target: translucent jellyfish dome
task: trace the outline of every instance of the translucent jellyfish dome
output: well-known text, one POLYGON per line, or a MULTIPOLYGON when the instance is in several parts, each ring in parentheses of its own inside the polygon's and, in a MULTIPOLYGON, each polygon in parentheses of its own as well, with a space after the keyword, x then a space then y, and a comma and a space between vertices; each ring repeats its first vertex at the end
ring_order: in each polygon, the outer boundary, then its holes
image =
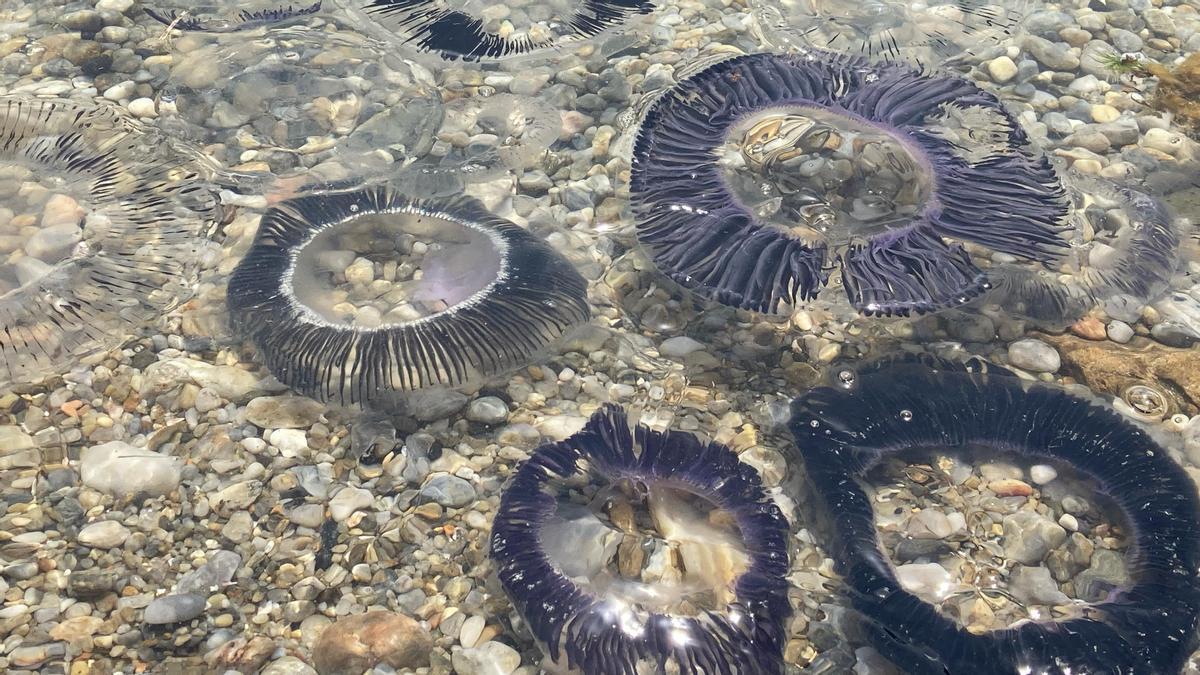
POLYGON ((108 106, 62 99, 0 96, 0 375, 0 386, 28 381, 69 368, 76 360, 117 346, 190 296, 200 262, 200 249, 219 216, 219 204, 204 179, 211 170, 198 152, 108 106))
POLYGON ((657 432, 639 424, 632 432, 625 414, 616 406, 605 406, 579 432, 561 442, 543 445, 521 466, 504 493, 492 527, 491 552, 501 583, 548 657, 547 670, 568 670, 592 675, 644 672, 782 674, 783 627, 791 613, 784 576, 788 566, 787 523, 778 507, 765 495, 757 472, 726 447, 678 431, 657 432))
MULTIPOLYGON (((1193 481, 1146 430, 1106 406, 1043 383, 1025 381, 1006 369, 974 360, 964 364, 908 354, 856 367, 838 367, 833 383, 807 392, 793 402, 790 425, 816 499, 817 518, 826 524, 822 538, 843 579, 850 604, 866 618, 865 635, 876 649, 905 673, 956 673, 982 669, 988 673, 1179 672, 1192 650, 1200 612, 1200 506, 1193 481), (1058 462, 1093 480, 1120 513, 1130 542, 1124 579, 1105 582, 1082 575, 1074 577, 1085 598, 1073 603, 1060 590, 1043 587, 1031 604, 1054 605, 1053 609, 1005 627, 965 627, 904 583, 902 571, 885 556, 877 526, 877 514, 861 483, 869 472, 908 451, 977 448, 987 457, 1010 452, 1042 462, 1058 462)), ((1004 549, 1011 561, 996 573, 1004 578, 1036 572, 1046 550, 1032 551, 1014 542, 1004 549)), ((1049 501, 1050 485, 1037 509, 1016 510, 1015 518, 1037 518, 1049 501)), ((1023 498, 1012 487, 992 483, 997 498, 1023 498)), ((939 490, 934 471, 925 476, 926 492, 939 490)), ((1008 480, 1031 494, 1034 488, 1020 481, 1008 480)))
POLYGON ((1019 264, 1004 255, 987 260, 987 253, 981 255, 995 290, 982 300, 997 304, 1008 312, 1051 326, 1070 324, 1097 306, 1116 319, 1136 320, 1145 306, 1165 294, 1182 261, 1181 234, 1191 226, 1185 219, 1176 218, 1161 201, 1136 187, 1073 172, 1064 179, 1071 199, 1069 253, 1064 258, 1043 264, 1031 263, 1019 264))
POLYGON ((431 149, 442 118, 441 98, 428 71, 380 53, 369 39, 331 24, 320 30, 275 30, 252 39, 207 43, 180 56, 164 86, 159 107, 161 122, 169 130, 212 147, 224 165, 236 171, 287 175, 297 173, 322 173, 329 182, 384 174, 396 170, 406 157, 421 157, 431 149))
POLYGON ((515 61, 526 63, 531 59, 554 59, 589 46, 605 51, 612 51, 628 44, 621 37, 637 33, 632 20, 653 10, 653 3, 646 0, 551 0, 528 3, 491 4, 475 0, 337 0, 355 23, 376 36, 405 46, 414 55, 426 54, 444 61, 482 62, 515 61))
POLYGON ((1008 38, 1024 17, 1025 0, 936 0, 929 2, 902 0, 864 0, 860 2, 846 2, 839 0, 752 0, 753 11, 769 42, 779 49, 813 48, 830 50, 881 61, 900 61, 923 65, 939 65, 953 58, 972 53, 1008 38))
POLYGON ((147 15, 171 29, 189 32, 224 33, 236 33, 267 27, 291 25, 319 13, 323 6, 322 0, 312 2, 284 3, 277 0, 271 1, 255 0, 251 2, 191 2, 187 0, 151 0, 142 6, 147 15))
POLYGON ((566 332, 589 317, 585 282, 570 264, 544 242, 513 223, 490 214, 480 203, 467 198, 421 199, 384 185, 346 192, 315 194, 282 202, 265 214, 253 245, 228 282, 227 301, 233 333, 254 342, 273 375, 303 394, 322 400, 362 402, 430 387, 464 385, 528 364, 566 332))

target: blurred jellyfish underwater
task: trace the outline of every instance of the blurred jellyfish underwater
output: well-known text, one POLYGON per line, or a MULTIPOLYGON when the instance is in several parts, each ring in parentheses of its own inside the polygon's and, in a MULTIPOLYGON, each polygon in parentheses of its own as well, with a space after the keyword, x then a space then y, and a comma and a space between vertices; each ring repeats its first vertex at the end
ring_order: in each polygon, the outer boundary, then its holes
POLYGON ((227 300, 232 330, 256 344, 268 369, 285 384, 316 399, 359 403, 391 392, 406 392, 437 385, 457 386, 525 365, 566 332, 589 317, 585 282, 569 263, 543 241, 507 220, 494 216, 473 199, 423 200, 383 185, 347 192, 308 195, 280 203, 265 214, 253 245, 229 279, 227 300))
POLYGON ((251 9, 247 8, 245 2, 229 3, 222 5, 189 2, 185 0, 158 0, 143 9, 148 16, 170 28, 182 31, 221 33, 231 33, 254 30, 262 27, 284 25, 321 12, 323 1, 319 0, 310 4, 293 5, 267 2, 249 3, 262 6, 251 9))
POLYGON ((6 218, 2 230, 6 247, 17 247, 0 266, 0 383, 29 382, 74 366, 81 359, 115 347, 159 319, 191 295, 207 238, 222 213, 215 191, 206 180, 213 168, 199 152, 140 122, 110 105, 55 98, 9 95, 0 98, 0 161, 8 178, 25 182, 25 187, 5 199, 6 218))
MULTIPOLYGON (((635 18, 649 14, 655 5, 648 0, 556 0, 527 4, 489 4, 473 0, 339 0, 346 11, 365 29, 408 47, 415 57, 425 53, 449 62, 494 62, 514 59, 523 64, 533 59, 554 60, 590 44, 604 50, 610 38, 636 33, 628 24, 635 18)), ((625 47, 625 41, 616 40, 617 46, 607 45, 609 50, 625 47)))
POLYGON ((915 3, 902 0, 865 0, 861 2, 844 2, 837 0, 753 0, 750 5, 769 42, 779 49, 825 49, 880 61, 898 61, 927 66, 941 66, 952 60, 971 55, 1011 37, 1030 8, 1024 0, 956 0, 915 3))
POLYGON ((1090 672, 1153 673, 1178 672, 1193 648, 1200 605, 1200 508, 1192 480, 1148 431, 1100 404, 1043 383, 1025 381, 1001 367, 974 360, 965 364, 912 355, 882 359, 862 367, 838 369, 835 383, 808 391, 793 402, 791 426, 820 514, 828 530, 824 539, 845 584, 851 605, 865 617, 865 630, 873 646, 907 673, 1067 673, 1090 672), (868 470, 891 457, 911 450, 969 447, 1060 462, 1094 479, 1127 520, 1132 540, 1128 583, 1112 589, 1096 602, 1078 604, 1074 616, 1024 621, 996 630, 968 630, 901 585, 895 568, 882 553, 873 508, 860 483, 868 470))
POLYGON ((541 446, 520 467, 503 495, 491 532, 491 554, 502 585, 553 664, 591 675, 646 672, 711 673, 781 673, 784 624, 792 612, 787 596, 788 525, 777 505, 764 493, 758 473, 727 448, 679 431, 658 432, 640 424, 632 430, 622 409, 609 404, 594 414, 581 431, 562 441, 541 446), (559 499, 555 489, 568 487, 591 495, 591 505, 559 499), (671 556, 673 549, 682 569, 652 572, 655 559, 671 556), (634 511, 647 510, 646 525, 639 527, 634 511), (609 519, 607 524, 594 513, 597 509, 609 519))

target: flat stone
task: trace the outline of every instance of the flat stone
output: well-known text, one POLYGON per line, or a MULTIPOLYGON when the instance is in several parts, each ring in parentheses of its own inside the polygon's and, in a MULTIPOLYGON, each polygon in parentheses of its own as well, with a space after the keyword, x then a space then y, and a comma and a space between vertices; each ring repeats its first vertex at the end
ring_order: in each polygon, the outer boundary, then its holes
POLYGON ((468 420, 490 425, 503 423, 508 419, 509 411, 507 404, 500 398, 492 396, 486 396, 475 399, 471 402, 466 415, 468 420))
POLYGON ((1018 599, 1027 604, 1054 605, 1060 605, 1069 603, 1071 599, 1060 590, 1052 577, 1049 569, 1039 566, 1035 567, 1019 565, 1012 571, 1009 582, 1009 587, 1011 591, 1018 599))
POLYGON ((479 646, 454 652, 452 656, 452 664, 457 675, 509 675, 518 669, 521 664, 520 654, 509 646, 495 641, 489 641, 479 646))
POLYGON ((169 595, 154 599, 145 609, 143 615, 144 622, 151 625, 165 625, 189 621, 199 616, 206 610, 206 597, 194 594, 186 593, 169 595))
POLYGON ((374 504, 374 497, 370 491, 364 489, 352 487, 345 487, 336 493, 330 501, 329 506, 331 517, 338 522, 344 522, 356 511, 369 508, 374 504))
POLYGON ((1057 371, 1061 365, 1060 355, 1053 347, 1037 339, 1031 338, 1025 338, 1011 343, 1008 348, 1008 355, 1010 363, 1019 368, 1037 373, 1052 373, 1057 371))
POLYGON ((176 584, 175 592, 182 594, 200 594, 207 596, 214 587, 219 587, 231 582, 242 562, 242 556, 234 551, 220 550, 209 555, 207 562, 196 569, 182 576, 176 584))
POLYGON ((310 398, 284 395, 286 396, 266 396, 254 398, 246 405, 245 414, 248 421, 262 428, 281 429, 301 429, 310 427, 320 420, 325 409, 324 405, 310 398))
POLYGON ((464 506, 475 500, 476 496, 475 490, 469 482, 459 477, 447 474, 432 476, 421 491, 421 496, 434 501, 443 506, 456 508, 464 506))
POLYGON ((177 488, 181 480, 183 461, 179 458, 132 446, 122 441, 112 441, 107 443, 84 448, 81 452, 80 473, 83 484, 93 489, 118 497, 123 497, 139 494, 154 496, 167 494, 177 488))
POLYGON ((1026 565, 1035 565, 1041 562, 1049 551, 1061 545, 1067 538, 1067 531, 1056 523, 1037 513, 1028 511, 1022 511, 1006 516, 1003 520, 1003 544, 1006 557, 1026 565))
POLYGON ((123 524, 110 520, 89 524, 80 530, 76 540, 82 545, 94 548, 111 549, 122 545, 131 533, 123 524))

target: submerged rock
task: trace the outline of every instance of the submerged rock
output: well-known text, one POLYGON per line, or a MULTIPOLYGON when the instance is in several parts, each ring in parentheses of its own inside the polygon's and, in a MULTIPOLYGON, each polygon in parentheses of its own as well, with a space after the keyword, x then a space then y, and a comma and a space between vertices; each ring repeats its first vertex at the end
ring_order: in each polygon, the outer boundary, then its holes
POLYGON ((155 599, 144 609, 143 620, 149 625, 164 625, 190 621, 203 613, 207 603, 203 596, 189 593, 169 595, 155 599))
POLYGON ((418 622, 401 614, 382 611, 374 611, 364 614, 342 618, 325 630, 313 645, 314 665, 319 675, 357 675, 382 664, 397 670, 417 668, 428 664, 433 644, 430 635, 418 622))
POLYGON ((180 482, 183 463, 181 459, 130 445, 122 441, 113 441, 84 449, 81 454, 80 470, 82 482, 90 488, 118 497, 124 497, 140 493, 155 496, 167 494, 177 488, 180 482))

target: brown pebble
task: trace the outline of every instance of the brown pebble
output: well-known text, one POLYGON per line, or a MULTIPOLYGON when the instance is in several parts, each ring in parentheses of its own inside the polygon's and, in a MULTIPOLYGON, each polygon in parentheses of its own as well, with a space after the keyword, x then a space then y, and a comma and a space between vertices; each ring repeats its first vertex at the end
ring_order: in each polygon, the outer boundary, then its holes
POLYGON ((1003 479, 991 482, 987 487, 999 497, 1018 496, 1030 496, 1033 492, 1033 488, 1028 484, 1020 480, 1014 479, 1003 479))
POLYGON ((1094 317, 1085 317, 1071 326, 1070 331, 1074 334, 1085 339, 1095 341, 1102 341, 1106 339, 1106 327, 1104 323, 1094 317))
POLYGON ((428 665, 433 644, 430 635, 417 621, 401 614, 384 611, 373 611, 365 614, 344 617, 338 620, 320 635, 313 647, 313 664, 320 675, 358 675, 382 663, 396 670, 418 668, 428 665))

